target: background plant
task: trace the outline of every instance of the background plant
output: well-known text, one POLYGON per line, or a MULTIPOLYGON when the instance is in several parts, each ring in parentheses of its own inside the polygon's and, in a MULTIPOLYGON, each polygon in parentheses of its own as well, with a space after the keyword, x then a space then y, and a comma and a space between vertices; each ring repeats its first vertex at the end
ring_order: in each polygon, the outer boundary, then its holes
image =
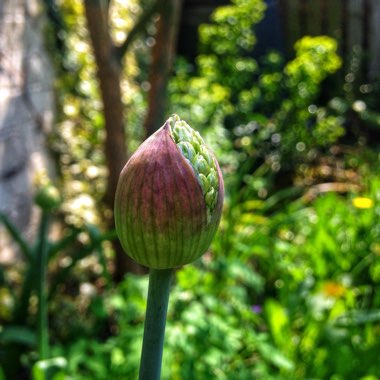
POLYGON ((0 220, 20 249, 25 261, 23 270, 18 273, 11 269, 6 271, 1 267, 1 288, 6 302, 2 305, 0 339, 0 366, 8 378, 19 376, 25 361, 30 365, 34 363, 33 376, 34 380, 45 379, 45 376, 52 377, 55 372, 59 376, 60 369, 64 368, 66 362, 64 358, 52 358, 50 351, 49 322, 48 323, 49 303, 53 302, 57 288, 63 282, 77 263, 94 252, 98 253, 98 261, 102 265, 104 280, 110 280, 101 245, 103 241, 112 238, 113 234, 100 234, 95 225, 80 229, 67 225, 67 232, 61 239, 54 241, 49 240, 49 231, 52 225, 52 211, 59 206, 60 198, 58 190, 50 184, 45 184, 38 191, 36 195, 36 202, 41 209, 37 240, 31 244, 26 241, 15 227, 4 215, 0 214, 0 220), (70 262, 56 274, 56 279, 48 285, 47 278, 48 264, 56 260, 65 251, 69 250, 86 236, 88 242, 77 249, 76 255, 72 257, 70 262))

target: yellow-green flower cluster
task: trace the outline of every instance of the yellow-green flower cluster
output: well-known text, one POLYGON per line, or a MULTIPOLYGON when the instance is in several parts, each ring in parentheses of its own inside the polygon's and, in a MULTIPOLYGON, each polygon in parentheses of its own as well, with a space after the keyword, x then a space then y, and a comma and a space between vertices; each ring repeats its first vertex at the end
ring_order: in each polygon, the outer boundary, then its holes
POLYGON ((213 155, 198 132, 193 130, 186 122, 182 120, 177 115, 173 115, 170 119, 171 135, 177 146, 181 152, 193 169, 196 175, 204 196, 209 215, 212 213, 216 205, 218 197, 218 179, 217 170, 213 155))

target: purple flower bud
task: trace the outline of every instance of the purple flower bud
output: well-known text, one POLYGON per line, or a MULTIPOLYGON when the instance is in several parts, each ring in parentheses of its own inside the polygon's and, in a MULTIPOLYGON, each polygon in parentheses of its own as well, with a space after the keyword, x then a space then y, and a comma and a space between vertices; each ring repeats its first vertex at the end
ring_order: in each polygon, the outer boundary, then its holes
POLYGON ((143 265, 157 269, 174 268, 196 260, 208 249, 219 224, 222 211, 224 192, 223 178, 217 161, 198 133, 193 130, 174 114, 158 131, 144 142, 126 164, 120 175, 115 201, 115 215, 116 229, 123 248, 134 260, 143 265))

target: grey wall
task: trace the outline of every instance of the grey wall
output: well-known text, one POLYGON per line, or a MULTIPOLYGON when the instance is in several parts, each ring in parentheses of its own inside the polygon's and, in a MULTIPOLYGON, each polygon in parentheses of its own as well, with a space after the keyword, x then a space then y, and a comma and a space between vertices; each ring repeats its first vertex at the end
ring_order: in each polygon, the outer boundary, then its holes
MULTIPOLYGON (((0 211, 6 214, 27 236, 32 233, 33 219, 34 212, 32 207, 33 191, 33 178, 36 172, 47 165, 47 156, 44 144, 45 136, 51 128, 54 114, 53 71, 49 56, 44 44, 43 30, 45 23, 44 15, 40 0, 0 0, 0 211)), ((13 250, 8 246, 6 234, 0 228, 0 262, 9 260, 13 250)))

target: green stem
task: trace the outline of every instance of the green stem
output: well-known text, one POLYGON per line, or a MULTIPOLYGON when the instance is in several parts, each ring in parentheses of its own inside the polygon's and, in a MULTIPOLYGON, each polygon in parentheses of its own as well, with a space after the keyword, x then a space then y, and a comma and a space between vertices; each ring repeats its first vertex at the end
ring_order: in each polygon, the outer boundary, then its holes
POLYGON ((142 350, 140 368, 139 380, 159 380, 161 371, 162 357, 166 320, 171 280, 173 273, 173 269, 162 269, 164 270, 150 269, 148 297, 142 350))
POLYGON ((47 266, 48 246, 47 242, 48 222, 48 214, 43 210, 39 232, 39 243, 37 248, 38 278, 37 296, 38 298, 38 309, 37 313, 38 323, 37 329, 38 341, 38 346, 39 360, 47 359, 48 355, 48 324, 47 301, 47 291, 46 286, 47 266))

